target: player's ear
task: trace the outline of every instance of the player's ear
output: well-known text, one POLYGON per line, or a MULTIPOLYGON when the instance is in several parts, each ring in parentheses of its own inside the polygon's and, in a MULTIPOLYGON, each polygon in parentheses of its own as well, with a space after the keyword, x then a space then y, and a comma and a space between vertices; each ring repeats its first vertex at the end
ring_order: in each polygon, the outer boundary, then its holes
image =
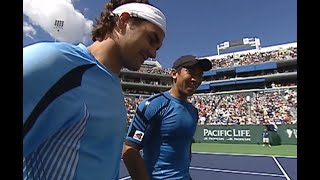
POLYGON ((129 13, 125 12, 121 14, 116 24, 117 24, 117 28, 119 29, 120 33, 124 33, 126 29, 126 24, 127 26, 130 17, 129 13))
POLYGON ((176 69, 172 69, 170 75, 171 73, 171 77, 175 80, 177 77, 178 71, 176 69))

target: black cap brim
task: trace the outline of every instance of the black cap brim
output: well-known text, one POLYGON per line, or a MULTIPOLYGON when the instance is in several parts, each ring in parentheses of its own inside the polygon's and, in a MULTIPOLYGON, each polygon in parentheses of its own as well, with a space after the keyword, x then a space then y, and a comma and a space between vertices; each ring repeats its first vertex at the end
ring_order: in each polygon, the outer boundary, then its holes
POLYGON ((196 59, 192 61, 190 61, 182 65, 184 67, 189 67, 193 66, 197 64, 199 64, 203 72, 204 71, 208 71, 212 69, 212 64, 210 60, 208 59, 196 59))
POLYGON ((194 56, 190 55, 186 55, 179 58, 175 61, 172 68, 175 69, 179 67, 189 67, 193 66, 197 64, 199 64, 199 65, 203 71, 208 71, 212 69, 212 64, 210 60, 205 58, 199 59, 194 56))
POLYGON ((199 62, 198 62, 201 67, 203 71, 208 71, 212 69, 212 62, 208 59, 198 59, 199 62))

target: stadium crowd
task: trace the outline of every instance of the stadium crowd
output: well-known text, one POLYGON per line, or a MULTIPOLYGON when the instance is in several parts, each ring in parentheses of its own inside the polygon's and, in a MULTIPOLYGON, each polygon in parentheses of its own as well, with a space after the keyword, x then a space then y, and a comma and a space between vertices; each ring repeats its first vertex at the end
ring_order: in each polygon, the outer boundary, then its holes
MULTIPOLYGON (((195 94, 189 98, 189 102, 193 103, 199 110, 198 125, 251 125, 280 124, 293 124, 297 123, 297 98, 296 83, 280 84, 276 84, 272 83, 271 87, 267 87, 264 90, 244 93, 239 91, 238 93, 228 94, 222 92, 218 93, 195 94)), ((273 61, 292 59, 297 58, 297 47, 290 47, 285 49, 264 52, 260 52, 237 55, 229 55, 219 59, 212 59, 213 69, 238 66, 273 61)), ((125 96, 125 102, 127 110, 127 122, 130 123, 138 105, 148 93, 144 91, 144 96, 125 96)), ((170 74, 171 68, 162 69, 154 67, 156 68, 141 68, 140 72, 160 74, 170 74)), ((271 74, 297 71, 294 69, 292 70, 273 70, 269 72, 261 72, 258 74, 249 74, 246 76, 253 76, 271 74)), ((212 77, 212 79, 207 79, 203 81, 227 79, 232 77, 212 77)), ((124 91, 124 94, 131 93, 136 93, 131 91, 130 92, 124 91)), ((152 84, 159 84, 157 83, 149 82, 152 84)), ((123 81, 131 81, 127 79, 123 81)))
POLYGON ((223 68, 228 67, 232 67, 246 65, 260 63, 268 62, 273 61, 286 60, 290 59, 297 58, 297 48, 295 47, 291 47, 286 49, 281 50, 277 50, 264 52, 258 52, 245 54, 237 55, 229 55, 223 58, 216 59, 212 59, 213 67, 213 69, 223 68))
MULTIPOLYGON (((290 47, 286 49, 285 49, 269 51, 265 52, 260 52, 250 53, 238 55, 239 54, 229 55, 224 56, 226 57, 211 60, 213 65, 213 69, 217 69, 222 68, 239 66, 267 62, 273 61, 286 60, 290 59, 297 58, 297 47, 290 47)), ((169 75, 171 71, 171 68, 163 68, 165 69, 155 67, 153 68, 142 68, 138 71, 141 72, 158 74, 169 75)), ((126 69, 121 69, 124 71, 129 71, 126 69)))
MULTIPOLYGON (((189 98, 189 102, 193 103, 199 110, 198 125, 251 125, 279 124, 293 124, 297 123, 297 93, 296 88, 275 88, 253 92, 228 94, 195 94, 189 98)), ((143 99, 143 97, 126 96, 125 101, 127 110, 128 120, 127 118, 128 124, 132 120, 136 107, 143 99)))

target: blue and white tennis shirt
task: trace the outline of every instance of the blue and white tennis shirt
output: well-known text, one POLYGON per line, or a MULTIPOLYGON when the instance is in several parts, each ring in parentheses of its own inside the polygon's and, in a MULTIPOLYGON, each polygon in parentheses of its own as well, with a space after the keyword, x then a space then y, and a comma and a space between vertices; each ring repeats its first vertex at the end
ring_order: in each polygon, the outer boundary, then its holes
POLYGON ((167 91, 150 97, 141 102, 137 109, 133 120, 128 130, 126 141, 137 144, 143 151, 143 158, 147 168, 149 175, 153 179, 168 179, 172 180, 177 179, 190 179, 189 169, 190 163, 190 148, 197 125, 198 115, 198 110, 193 105, 188 102, 177 99, 170 95, 171 94, 167 91))
POLYGON ((126 112, 122 90, 118 76, 110 71, 96 60, 83 44, 73 45, 66 43, 48 43, 44 42, 25 47, 23 51, 23 163, 23 179, 66 179, 89 180, 114 180, 118 178, 122 147, 125 133, 126 112))

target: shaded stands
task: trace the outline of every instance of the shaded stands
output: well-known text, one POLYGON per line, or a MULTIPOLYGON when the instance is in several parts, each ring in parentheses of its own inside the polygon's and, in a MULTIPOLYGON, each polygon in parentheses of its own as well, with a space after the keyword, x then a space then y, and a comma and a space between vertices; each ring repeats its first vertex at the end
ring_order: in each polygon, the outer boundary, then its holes
POLYGON ((199 93, 200 92, 214 92, 234 90, 249 89, 258 88, 262 89, 266 88, 271 87, 273 83, 278 84, 297 84, 297 58, 287 60, 282 60, 256 64, 240 66, 231 67, 218 69, 214 69, 210 71, 204 73, 204 81, 201 86, 197 89, 199 93), (216 80, 221 79, 223 80, 216 80))

